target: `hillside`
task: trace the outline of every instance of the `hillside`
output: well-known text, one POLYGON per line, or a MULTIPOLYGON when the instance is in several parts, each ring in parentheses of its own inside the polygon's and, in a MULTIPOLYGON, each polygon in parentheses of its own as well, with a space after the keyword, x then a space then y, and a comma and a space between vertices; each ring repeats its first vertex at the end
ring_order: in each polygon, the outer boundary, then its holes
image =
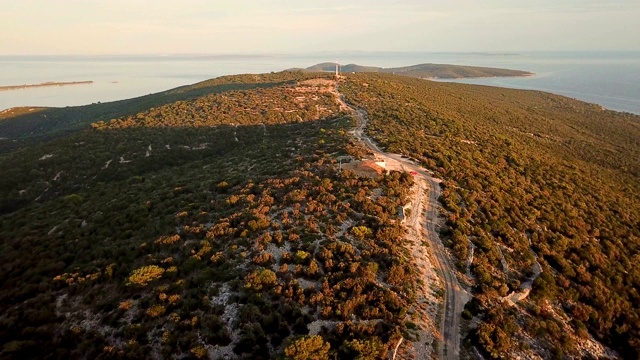
POLYGON ((446 223, 441 232, 458 262, 460 277, 476 295, 463 315, 470 320, 467 339, 489 357, 588 357, 581 349, 591 345, 591 335, 612 347, 624 358, 636 359, 640 348, 640 314, 637 306, 639 302, 640 270, 634 265, 640 257, 640 140, 640 116, 602 110, 598 106, 546 93, 457 84, 438 83, 378 74, 349 75, 342 89, 349 101, 369 113, 368 131, 387 151, 407 154, 432 169, 444 180, 441 200, 446 223))
MULTIPOLYGON (((292 69, 286 72, 266 74, 225 76, 162 92, 119 101, 61 108, 37 108, 37 112, 28 107, 9 109, 0 112, 0 153, 11 151, 30 145, 64 136, 88 127, 92 123, 117 118, 136 115, 141 112, 179 101, 186 101, 199 98, 206 95, 218 94, 233 90, 248 90, 258 88, 264 89, 295 81, 314 78, 317 72, 334 72, 336 63, 323 63, 304 69, 292 69)), ((526 76, 532 74, 522 71, 477 67, 449 65, 426 64, 397 68, 387 69, 350 64, 342 67, 342 72, 377 72, 392 73, 421 78, 448 78, 510 76, 526 76)))
POLYGON ((331 353, 343 358, 384 356, 406 330, 405 315, 414 298, 413 270, 404 250, 397 209, 405 203, 412 177, 398 171, 376 179, 356 177, 352 172, 336 173, 337 155, 361 156, 363 152, 345 132, 353 126, 335 101, 326 103, 326 96, 335 96, 331 81, 296 82, 293 77, 290 84, 261 89, 234 91, 164 105, 156 110, 95 125, 93 129, 0 156, 2 208, 0 227, 0 279, 0 358, 188 358, 221 357, 263 359, 312 351, 322 358, 331 353), (196 128, 188 115, 199 116, 209 122, 196 128), (325 109, 317 112, 316 102, 324 103, 325 109))
MULTIPOLYGON (((454 65, 444 64, 422 64, 404 67, 386 68, 368 66, 364 66, 353 64, 340 65, 340 71, 344 73, 357 73, 366 72, 395 74, 400 75, 419 78, 441 78, 446 79, 465 78, 496 77, 529 76, 534 74, 526 71, 484 67, 454 65)), ((336 63, 322 63, 307 68, 304 70, 315 72, 335 72, 336 63)))
POLYGON ((121 117, 134 115, 140 112, 178 101, 185 101, 194 99, 210 94, 219 94, 227 91, 266 88, 282 85, 286 82, 290 84, 298 80, 313 78, 315 74, 289 73, 246 75, 226 76, 213 79, 192 85, 185 86, 158 93, 120 101, 62 108, 38 108, 38 111, 29 112, 21 108, 16 110, 8 109, 0 113, 0 153, 11 151, 26 146, 68 135, 79 130, 88 128, 92 123, 121 117))
POLYGON ((0 348, 0 359, 51 358, 289 358, 388 359, 399 343, 399 359, 408 359, 418 347, 417 358, 438 355, 443 334, 425 320, 428 310, 441 308, 447 294, 431 263, 434 243, 420 240, 420 225, 439 232, 448 250, 442 252, 458 270, 453 276, 473 297, 462 313, 463 357, 478 350, 487 358, 586 358, 609 355, 637 359, 640 347, 640 269, 634 266, 640 259, 640 116, 603 110, 598 106, 547 93, 437 82, 383 73, 347 73, 338 85, 331 74, 287 72, 272 74, 228 76, 138 99, 76 108, 23 110, 0 122, 21 144, 0 155, 0 348), (387 152, 388 157, 423 166, 443 181, 439 187, 422 183, 402 165, 371 177, 356 171, 337 171, 348 158, 362 159, 370 153, 355 135, 363 130, 387 152), (428 212, 415 195, 438 188, 440 220, 434 194, 428 212), (340 101, 342 97, 358 110, 358 117, 340 101), (56 122, 37 117, 57 112, 56 122), (424 288, 436 295, 425 299, 424 288))

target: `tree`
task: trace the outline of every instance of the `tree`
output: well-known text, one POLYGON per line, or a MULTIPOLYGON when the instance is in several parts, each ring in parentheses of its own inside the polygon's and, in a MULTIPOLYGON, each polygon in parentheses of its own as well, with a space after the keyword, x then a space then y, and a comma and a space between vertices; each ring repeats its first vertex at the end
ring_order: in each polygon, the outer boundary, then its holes
POLYGON ((324 340, 321 336, 315 335, 310 336, 302 336, 294 339, 286 346, 284 351, 287 359, 296 360, 323 360, 329 357, 330 344, 324 340))
POLYGON ((277 278, 275 273, 271 270, 262 268, 263 269, 256 270, 246 276, 245 281, 245 288, 254 290, 259 291, 263 289, 263 287, 272 286, 277 283, 277 278))
POLYGON ((129 284, 135 284, 145 286, 151 281, 161 277, 165 271, 164 269, 155 265, 150 265, 134 270, 129 277, 129 284))
POLYGON ((357 353, 355 359, 360 360, 369 360, 381 358, 385 352, 386 348, 379 338, 375 337, 375 338, 364 340, 355 339, 350 341, 346 341, 343 346, 351 352, 357 353))
POLYGON ((351 229, 351 232, 357 239, 362 240, 371 236, 373 235, 372 230, 365 226, 356 226, 351 229))

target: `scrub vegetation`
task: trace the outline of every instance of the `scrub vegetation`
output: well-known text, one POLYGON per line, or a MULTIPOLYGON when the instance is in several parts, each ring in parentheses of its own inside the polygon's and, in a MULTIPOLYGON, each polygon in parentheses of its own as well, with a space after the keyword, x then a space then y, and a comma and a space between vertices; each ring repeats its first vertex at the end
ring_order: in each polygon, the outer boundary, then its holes
POLYGON ((541 357, 582 356, 579 344, 591 335, 616 350, 625 358, 637 358, 640 347, 640 269, 635 265, 640 258, 640 118, 634 115, 603 110, 597 106, 546 93, 456 84, 438 83, 373 74, 349 75, 341 90, 354 105, 364 108, 369 113, 368 133, 389 151, 407 154, 433 170, 444 180, 441 201, 446 224, 442 233, 463 274, 469 259, 472 277, 467 279, 475 295, 466 312, 468 319, 475 315, 480 324, 469 331, 468 342, 480 348, 486 356, 510 358, 519 351, 536 353, 541 357), (506 297, 534 278, 531 296, 512 307, 506 297), (538 263, 542 271, 539 277, 535 276, 538 263), (476 249, 471 260, 469 250, 476 249))
POLYGON ((2 200, 1 235, 0 358, 110 358, 173 357, 194 358, 221 357, 263 359, 281 356, 295 359, 384 357, 405 331, 405 314, 415 298, 415 278, 397 209, 406 204, 412 177, 396 171, 375 179, 358 177, 350 172, 337 173, 337 156, 363 154, 347 133, 354 125, 327 92, 328 81, 302 83, 281 74, 292 82, 264 89, 237 90, 169 104, 134 115, 92 124, 92 129, 0 156, 2 200))

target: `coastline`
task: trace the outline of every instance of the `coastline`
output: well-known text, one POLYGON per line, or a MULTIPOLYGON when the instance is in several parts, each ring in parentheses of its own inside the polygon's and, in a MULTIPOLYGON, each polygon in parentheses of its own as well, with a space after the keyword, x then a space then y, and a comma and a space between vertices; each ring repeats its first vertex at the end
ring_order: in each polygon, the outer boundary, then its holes
MULTIPOLYGON (((91 87, 58 89, 50 88, 26 88, 21 91, 10 91, 0 92, 0 110, 20 106, 35 106, 58 107, 88 105, 97 102, 110 102, 153 93, 221 76, 240 73, 265 73, 294 67, 326 59, 326 55, 297 57, 285 55, 253 59, 249 62, 214 59, 204 60, 198 57, 167 58, 162 62, 152 61, 154 57, 137 59, 149 72, 143 77, 125 65, 127 58, 105 58, 103 63, 84 58, 28 57, 12 59, 0 58, 0 66, 11 65, 10 60, 32 61, 37 66, 29 70, 18 64, 17 75, 30 70, 29 77, 7 77, 2 85, 14 85, 53 79, 63 76, 67 79, 90 79, 95 81, 91 87), (113 74, 101 75, 100 67, 106 65, 117 68, 113 74), (110 82, 115 79, 119 80, 118 87, 110 82), (49 64, 57 64, 56 73, 49 64), (70 97, 68 92, 73 92, 74 96, 70 97)), ((471 53, 446 54, 434 53, 414 53, 392 54, 382 53, 350 54, 338 54, 332 57, 340 62, 373 64, 380 67, 391 68, 413 63, 456 64, 471 66, 525 69, 537 75, 494 78, 432 78, 433 81, 447 81, 530 90, 536 90, 576 98, 582 101, 599 104, 610 110, 640 114, 640 85, 634 80, 640 69, 636 54, 609 52, 598 54, 560 51, 556 52, 529 52, 521 56, 499 57, 493 56, 489 57, 471 53)))
POLYGON ((18 90, 32 88, 44 87, 59 86, 78 85, 93 84, 95 81, 75 81, 73 82, 46 82, 38 84, 24 84, 20 85, 0 86, 0 91, 5 91, 18 90))

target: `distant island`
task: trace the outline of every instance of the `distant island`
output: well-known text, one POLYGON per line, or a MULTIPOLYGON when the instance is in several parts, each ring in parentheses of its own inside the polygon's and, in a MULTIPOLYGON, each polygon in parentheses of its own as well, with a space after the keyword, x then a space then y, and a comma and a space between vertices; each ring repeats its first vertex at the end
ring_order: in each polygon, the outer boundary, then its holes
POLYGON ((422 64, 404 67, 388 68, 365 66, 354 64, 341 65, 330 62, 325 62, 302 69, 294 69, 297 70, 314 72, 323 71, 335 71, 336 65, 340 66, 340 72, 349 73, 360 73, 364 72, 387 73, 426 79, 433 79, 437 78, 444 79, 471 78, 494 77, 521 77, 534 75, 534 73, 526 71, 486 67, 468 66, 441 64, 422 64))
POLYGON ((0 91, 17 90, 30 88, 43 87, 57 86, 78 85, 87 84, 91 84, 95 81, 76 81, 72 82, 46 82, 38 84, 26 84, 20 85, 4 86, 0 86, 0 91))

